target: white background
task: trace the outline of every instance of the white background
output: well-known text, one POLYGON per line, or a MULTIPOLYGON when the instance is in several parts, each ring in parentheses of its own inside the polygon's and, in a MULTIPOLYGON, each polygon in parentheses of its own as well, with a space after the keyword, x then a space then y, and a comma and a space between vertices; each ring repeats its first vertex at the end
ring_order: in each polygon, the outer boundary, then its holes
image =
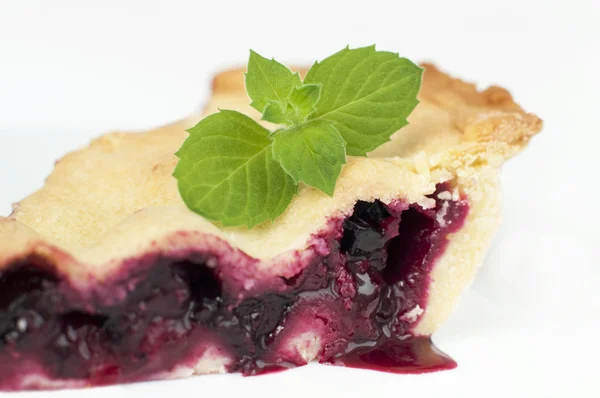
POLYGON ((598 372, 600 357, 600 215, 599 163, 600 129, 600 0, 542 1, 338 1, 313 0, 283 1, 52 1, 0 0, 0 215, 9 214, 10 204, 40 187, 56 159, 108 130, 150 127, 181 118, 200 106, 207 95, 211 74, 221 68, 245 63, 249 48, 286 62, 305 63, 320 59, 350 44, 354 47, 376 43, 380 49, 396 51, 414 60, 432 60, 453 74, 486 85, 497 83, 509 88, 521 105, 545 119, 544 131, 521 156, 511 161, 503 170, 505 218, 479 276, 451 319, 434 337, 439 346, 460 362, 456 370, 421 376, 402 376, 315 365, 251 379, 235 375, 198 377, 181 381, 148 383, 119 387, 54 393, 42 396, 141 396, 148 397, 275 396, 374 397, 386 396, 537 397, 599 397, 598 372))

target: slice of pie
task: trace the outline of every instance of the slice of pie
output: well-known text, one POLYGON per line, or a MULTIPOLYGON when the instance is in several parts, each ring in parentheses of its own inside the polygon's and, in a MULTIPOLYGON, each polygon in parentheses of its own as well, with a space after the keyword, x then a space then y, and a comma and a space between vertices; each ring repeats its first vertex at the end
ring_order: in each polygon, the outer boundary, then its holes
MULTIPOLYGON (((0 390, 73 387, 190 376, 203 373, 242 372, 247 375, 296 366, 314 360, 339 365, 373 367, 393 371, 420 372, 453 367, 455 363, 432 346, 429 337, 453 310, 460 292, 468 285, 482 260, 498 222, 498 170, 504 161, 520 151, 541 128, 541 120, 519 108, 506 90, 495 86, 479 92, 473 85, 449 77, 427 64, 419 104, 409 119, 410 124, 366 158, 350 158, 343 169, 333 197, 304 186, 283 215, 275 221, 252 229, 219 227, 187 209, 179 195, 172 173, 177 160, 174 154, 188 134, 184 130, 197 122, 202 115, 148 132, 108 134, 60 160, 43 188, 15 205, 13 214, 0 220, 0 390)), ((222 109, 236 109, 259 117, 248 105, 240 69, 220 73, 214 80, 213 95, 203 114, 222 109)))

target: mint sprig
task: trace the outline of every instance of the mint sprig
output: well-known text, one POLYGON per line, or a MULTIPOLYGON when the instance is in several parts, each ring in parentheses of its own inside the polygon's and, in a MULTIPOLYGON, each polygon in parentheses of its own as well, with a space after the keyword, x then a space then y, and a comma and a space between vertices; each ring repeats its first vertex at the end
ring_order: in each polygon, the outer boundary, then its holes
POLYGON ((282 126, 271 132, 252 119, 236 111, 222 110, 205 118, 189 130, 190 135, 176 154, 180 158, 174 172, 181 197, 189 208, 208 219, 221 222, 225 226, 246 225, 250 228, 267 220, 273 220, 283 213, 297 192, 300 182, 332 195, 347 154, 361 156, 388 141, 393 133, 408 123, 407 118, 419 101, 416 97, 420 87, 422 68, 395 53, 376 51, 374 46, 355 49, 347 48, 313 65, 302 82, 299 75, 273 59, 269 60, 251 50, 245 82, 252 106, 262 113, 262 119, 282 126))

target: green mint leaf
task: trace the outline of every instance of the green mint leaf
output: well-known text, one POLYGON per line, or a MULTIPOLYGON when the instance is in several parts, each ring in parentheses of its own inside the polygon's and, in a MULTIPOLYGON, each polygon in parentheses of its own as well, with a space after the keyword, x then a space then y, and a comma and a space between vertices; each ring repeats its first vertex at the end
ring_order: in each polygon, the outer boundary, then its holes
POLYGON ((297 182, 302 182, 318 189, 332 196, 342 165, 346 163, 346 153, 344 140, 332 124, 322 120, 315 120, 299 126, 280 132, 274 136, 272 149, 274 158, 278 161, 286 172, 297 182))
POLYGON ((387 141, 392 134, 408 123, 406 119, 418 103, 416 96, 420 88, 422 69, 407 59, 399 57, 396 53, 376 51, 374 46, 354 49, 347 48, 313 65, 308 72, 304 80, 304 84, 322 84, 321 95, 316 105, 317 111, 310 115, 309 119, 331 121, 347 143, 346 149, 349 155, 365 155, 387 141))
POLYGON ((301 85, 301 80, 297 72, 293 73, 289 68, 273 59, 270 60, 251 50, 248 64, 248 68, 245 79, 246 85, 246 89, 252 101, 250 105, 262 113, 270 100, 277 101, 284 105, 293 88, 301 85))
POLYGON ((278 124, 286 124, 288 120, 287 117, 287 105, 277 101, 270 100, 267 104, 263 111, 262 120, 263 120, 278 124))
POLYGON ((305 121, 308 116, 316 110, 315 105, 318 101, 320 96, 321 84, 303 84, 302 86, 293 88, 288 98, 288 105, 289 103, 287 119, 293 123, 299 124, 305 121))
POLYGON ((372 46, 354 49, 347 48, 313 65, 308 72, 303 83, 298 75, 273 59, 269 60, 251 50, 245 86, 252 101, 251 105, 262 113, 262 120, 286 126, 271 132, 250 118, 236 111, 224 111, 208 116, 189 130, 190 134, 177 153, 179 160, 173 174, 177 180, 181 197, 190 209, 208 219, 219 221, 225 226, 245 225, 251 227, 267 220, 273 220, 286 210, 301 182, 332 195, 347 155, 364 155, 389 140, 392 134, 408 123, 406 118, 418 103, 416 96, 420 88, 422 69, 407 59, 401 58, 395 53, 378 51, 372 46))
POLYGON ((238 112, 224 110, 207 117, 189 130, 190 135, 176 154, 180 158, 173 174, 177 180, 181 197, 190 209, 210 220, 218 220, 225 226, 247 225, 248 228, 267 220, 273 220, 285 210, 297 190, 297 185, 272 156, 271 142, 268 137, 269 131, 250 118, 238 112))

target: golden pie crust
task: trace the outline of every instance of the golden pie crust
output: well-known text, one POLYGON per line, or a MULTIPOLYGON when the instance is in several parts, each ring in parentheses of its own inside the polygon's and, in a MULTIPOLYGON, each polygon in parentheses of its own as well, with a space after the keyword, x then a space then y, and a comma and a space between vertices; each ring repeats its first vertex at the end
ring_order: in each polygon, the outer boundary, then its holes
POLYGON ((212 95, 203 111, 179 122, 145 132, 113 132, 96 139, 87 147, 61 158, 41 189, 14 205, 14 212, 7 218, 0 218, 0 269, 31 255, 44 257, 74 281, 101 280, 117 270, 124 260, 152 251, 168 253, 192 247, 228 245, 260 260, 261 267, 268 272, 281 273, 288 257, 305 249, 313 235, 326 228, 328 219, 350 215, 357 200, 390 202, 397 199, 426 206, 437 183, 451 180, 468 198, 470 209, 464 228, 452 236, 446 251, 433 268, 428 304, 414 329, 415 334, 431 334, 449 315, 460 293, 471 280, 486 251, 499 219, 498 188, 498 168, 509 158, 519 152, 542 127, 542 121, 536 115, 524 111, 504 88, 492 87, 479 92, 473 84, 451 78, 431 65, 424 65, 426 69, 419 97, 420 103, 409 118, 410 124, 396 133, 390 141, 369 154, 368 158, 350 157, 341 174, 333 198, 304 185, 286 211, 273 223, 267 222, 251 230, 244 228, 222 228, 187 209, 178 194, 176 180, 171 176, 177 160, 174 154, 187 136, 186 130, 206 115, 221 109, 235 109, 259 119, 258 113, 250 107, 244 88, 242 69, 231 69, 214 77, 212 95))

